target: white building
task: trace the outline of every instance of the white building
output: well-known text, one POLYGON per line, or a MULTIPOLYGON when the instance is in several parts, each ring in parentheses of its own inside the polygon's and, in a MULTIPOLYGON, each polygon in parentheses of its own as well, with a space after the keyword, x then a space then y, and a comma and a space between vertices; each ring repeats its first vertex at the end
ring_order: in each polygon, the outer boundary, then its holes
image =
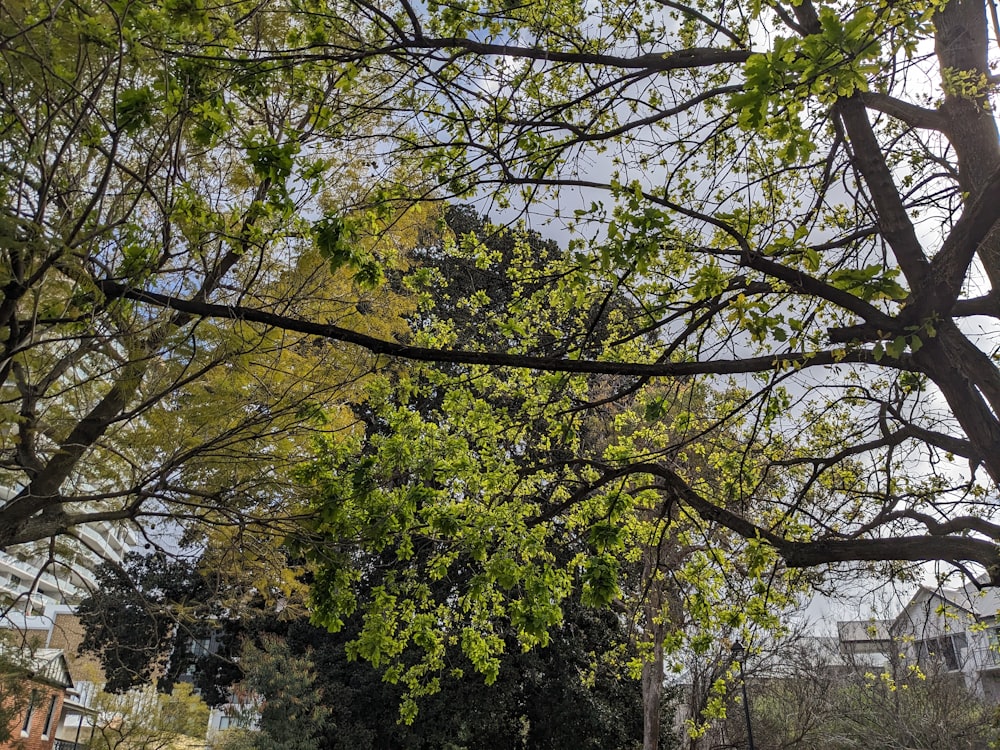
POLYGON ((895 619, 892 626, 893 633, 907 655, 922 664, 935 663, 942 669, 962 676, 968 688, 989 700, 1000 702, 1000 599, 1000 593, 994 588, 979 590, 973 582, 961 588, 952 589, 921 587, 895 619))
POLYGON ((889 662, 889 655, 894 651, 892 630, 893 620, 871 619, 860 621, 842 621, 837 623, 837 627, 839 651, 845 663, 854 666, 862 666, 883 669, 889 662))
POLYGON ((991 701, 1000 702, 1000 592, 993 588, 979 590, 974 582, 963 587, 951 589, 921 586, 893 620, 854 621, 837 623, 841 653, 859 656, 873 666, 885 665, 898 659, 955 675, 961 678, 969 690, 991 701))
POLYGON ((53 546, 46 542, 12 547, 6 552, 0 552, 0 606, 30 615, 41 612, 51 605, 76 604, 97 586, 94 574, 97 567, 106 561, 119 563, 137 540, 137 532, 131 527, 123 523, 101 522, 78 527, 75 532, 78 538, 65 537, 58 539, 53 546))

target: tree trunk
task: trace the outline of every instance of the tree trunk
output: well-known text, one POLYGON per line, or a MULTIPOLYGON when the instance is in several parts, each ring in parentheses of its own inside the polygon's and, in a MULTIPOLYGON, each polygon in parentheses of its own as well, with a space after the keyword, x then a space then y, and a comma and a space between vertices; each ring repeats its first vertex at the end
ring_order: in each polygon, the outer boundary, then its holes
POLYGON ((648 545, 644 551, 643 558, 643 580, 647 588, 644 603, 644 628, 646 637, 651 646, 650 657, 644 662, 641 677, 643 712, 643 750, 658 750, 660 733, 660 708, 662 700, 664 665, 663 642, 664 633, 663 592, 663 580, 658 574, 658 566, 660 551, 658 546, 648 545))

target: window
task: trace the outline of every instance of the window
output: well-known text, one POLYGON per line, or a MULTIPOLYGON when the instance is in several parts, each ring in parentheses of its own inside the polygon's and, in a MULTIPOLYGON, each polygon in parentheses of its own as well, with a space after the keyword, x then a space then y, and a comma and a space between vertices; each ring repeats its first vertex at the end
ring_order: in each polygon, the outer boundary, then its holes
POLYGON ((18 587, 22 584, 22 579, 17 575, 12 573, 9 577, 10 584, 14 587, 18 587))
POLYGON ((27 736, 29 735, 32 722, 34 716, 37 699, 37 691, 33 690, 30 698, 29 703, 21 729, 22 736, 27 736))
POLYGON ((960 670, 962 660, 962 652, 966 645, 965 634, 950 634, 924 640, 918 642, 918 659, 922 664, 939 663, 946 669, 950 671, 960 670))
POLYGON ((55 711, 57 702, 57 698, 54 694, 50 699, 48 710, 42 735, 44 740, 46 739, 51 735, 55 716, 55 711))
POLYGON ((985 651, 986 662, 994 664, 1000 662, 1000 628, 994 627, 990 627, 983 636, 986 640, 985 651))

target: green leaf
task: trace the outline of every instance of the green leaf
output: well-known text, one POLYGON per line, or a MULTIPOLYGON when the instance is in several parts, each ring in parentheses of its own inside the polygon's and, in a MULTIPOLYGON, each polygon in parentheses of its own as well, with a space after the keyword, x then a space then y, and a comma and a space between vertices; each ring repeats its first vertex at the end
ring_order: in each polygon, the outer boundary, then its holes
POLYGON ((885 350, 888 355, 894 358, 897 358, 902 355, 906 348, 907 344, 907 340, 905 336, 900 336, 895 338, 885 346, 885 350))
POLYGON ((153 117, 154 95, 151 89, 145 87, 137 89, 128 89, 120 93, 116 113, 116 121, 120 130, 129 133, 133 133, 144 127, 151 125, 153 117))

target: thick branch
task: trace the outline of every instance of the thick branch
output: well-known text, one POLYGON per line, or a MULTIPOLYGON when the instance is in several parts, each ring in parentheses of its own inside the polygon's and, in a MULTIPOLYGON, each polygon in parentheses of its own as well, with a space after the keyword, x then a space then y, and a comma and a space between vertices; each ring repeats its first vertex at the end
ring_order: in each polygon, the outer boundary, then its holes
MULTIPOLYGON (((673 470, 664 465, 653 463, 638 463, 616 468, 590 463, 605 472, 593 487, 603 487, 611 482, 631 476, 645 475, 657 477, 662 483, 662 487, 673 499, 686 505, 705 521, 716 523, 747 539, 759 539, 772 546, 791 568, 802 568, 837 562, 895 560, 921 562, 925 561, 974 562, 982 565, 987 569, 994 584, 1000 584, 1000 549, 993 540, 954 534, 975 530, 996 534, 997 527, 977 519, 962 517, 942 524, 917 514, 896 513, 929 524, 930 535, 824 539, 806 542, 790 540, 768 529, 757 525, 743 516, 703 497, 673 470)), ((581 500, 585 493, 578 492, 573 496, 581 500)))
POLYGON ((852 152, 852 161, 865 180, 878 213, 880 232, 892 249, 897 262, 911 287, 918 285, 925 279, 929 265, 912 223, 907 213, 877 138, 868 119, 866 109, 860 98, 856 95, 837 102, 836 109, 850 141, 852 152))
POLYGON ((910 518, 924 524, 931 535, 940 536, 973 531, 993 539, 1000 539, 1000 526, 989 522, 984 519, 974 516, 960 516, 941 522, 928 515, 914 511, 904 511, 899 514, 900 517, 910 518))
POLYGON ((1000 167, 993 173, 963 212, 930 265, 930 272, 914 290, 911 303, 903 313, 907 323, 916 324, 933 315, 948 317, 961 291, 971 263, 980 245, 997 223, 1000 200, 1000 167))
POLYGON ((993 583, 1000 584, 1000 552, 994 542, 967 536, 911 536, 869 539, 819 540, 811 542, 787 542, 777 549, 789 567, 802 568, 836 562, 875 561, 893 560, 919 562, 933 561, 956 562, 973 562, 983 565, 987 570, 993 583))
POLYGON ((791 367, 799 368, 847 363, 867 363, 902 369, 912 369, 910 358, 904 354, 897 358, 885 356, 877 364, 868 350, 806 352, 778 354, 727 360, 645 363, 543 357, 496 352, 455 349, 436 349, 414 346, 381 339, 334 325, 315 323, 246 307, 205 303, 181 299, 143 290, 129 288, 115 282, 105 281, 97 283, 106 296, 124 298, 207 318, 240 320, 357 345, 375 354, 427 362, 509 367, 555 372, 668 377, 708 374, 733 374, 763 372, 791 367))
POLYGON ((313 47, 290 51, 279 56, 260 56, 255 59, 256 63, 289 59, 299 63, 303 61, 352 58, 359 59, 397 54, 409 50, 450 51, 457 50, 473 54, 539 61, 646 71, 653 73, 721 65, 732 65, 744 63, 753 53, 748 50, 707 48, 693 48, 664 53, 652 53, 630 57, 595 52, 591 53, 554 50, 538 47, 489 43, 461 37, 420 37, 415 39, 405 39, 383 48, 362 50, 349 49, 342 53, 335 52, 336 47, 313 47))
POLYGON ((860 97, 865 106, 891 116, 915 128, 944 132, 947 125, 947 120, 939 111, 924 108, 880 92, 861 92, 860 97))
POLYGON ((769 530, 758 526, 742 516, 704 498, 669 468, 655 464, 638 464, 631 467, 633 474, 646 473, 659 477, 664 483, 664 488, 706 520, 717 523, 748 539, 758 538, 773 546, 789 567, 799 568, 837 562, 895 560, 921 562, 925 561, 974 562, 985 566, 994 584, 1000 584, 1000 549, 994 541, 968 536, 939 535, 845 539, 821 539, 805 542, 789 540, 769 530))
POLYGON ((951 312, 953 317, 987 316, 989 317, 1000 318, 1000 296, 997 292, 993 292, 980 297, 969 299, 957 300, 954 305, 951 312))
MULTIPOLYGON (((905 207, 868 116, 865 104, 859 92, 837 101, 834 110, 842 123, 851 145, 851 162, 864 178, 877 211, 881 233, 892 249, 898 264, 911 286, 921 283, 927 272, 928 262, 905 207)), ((813 34, 822 33, 822 28, 814 6, 810 0, 804 0, 793 9, 797 19, 806 33, 813 34)))
POLYGON ((1000 453, 996 449, 1000 442, 1000 422, 996 416, 1000 411, 1000 374, 991 358, 970 341, 950 318, 938 323, 936 336, 929 339, 923 348, 912 355, 914 363, 935 382, 947 400, 953 413, 994 481, 1000 484, 1000 453))

